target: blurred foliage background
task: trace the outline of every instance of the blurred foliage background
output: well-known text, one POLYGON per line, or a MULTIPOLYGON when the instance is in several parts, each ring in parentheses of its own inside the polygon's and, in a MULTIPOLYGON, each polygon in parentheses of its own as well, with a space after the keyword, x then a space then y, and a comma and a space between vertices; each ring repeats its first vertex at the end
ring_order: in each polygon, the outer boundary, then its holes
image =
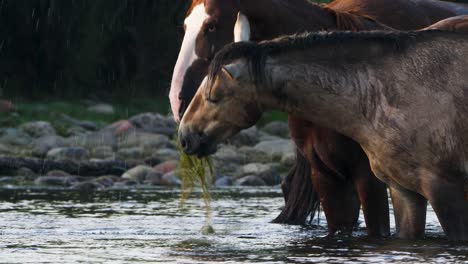
POLYGON ((186 11, 191 1, 187 0, 0 0, 0 97, 34 100, 49 98, 57 98, 68 100, 84 98, 88 99, 126 102, 130 98, 164 98, 168 91, 173 67, 175 63, 183 34, 181 25, 186 11))

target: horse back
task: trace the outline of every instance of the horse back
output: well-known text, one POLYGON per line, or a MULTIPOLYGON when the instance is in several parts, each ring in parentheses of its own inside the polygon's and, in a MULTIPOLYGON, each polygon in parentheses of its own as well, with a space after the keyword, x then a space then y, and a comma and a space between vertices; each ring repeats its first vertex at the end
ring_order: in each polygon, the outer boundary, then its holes
POLYGON ((464 14, 468 14, 468 7, 465 5, 445 2, 434 0, 352 0, 335 0, 326 6, 330 8, 339 11, 368 16, 390 27, 401 30, 414 30, 424 28, 441 20, 446 18, 464 14))

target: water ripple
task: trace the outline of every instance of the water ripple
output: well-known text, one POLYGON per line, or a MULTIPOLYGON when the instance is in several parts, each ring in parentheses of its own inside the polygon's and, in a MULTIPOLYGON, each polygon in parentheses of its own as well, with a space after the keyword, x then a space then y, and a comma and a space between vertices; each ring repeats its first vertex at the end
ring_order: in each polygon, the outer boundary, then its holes
POLYGON ((217 233, 208 236, 202 235, 200 229, 205 223, 203 201, 197 193, 187 201, 184 209, 179 208, 179 190, 151 189, 129 190, 115 190, 85 194, 60 189, 9 188, 0 191, 0 214, 0 263, 51 263, 94 262, 133 263, 155 262, 168 263, 213 263, 217 262, 236 263, 303 263, 318 262, 341 263, 402 263, 436 263, 467 262, 468 243, 450 243, 445 238, 432 209, 428 209, 428 238, 421 241, 404 241, 392 238, 379 240, 366 238, 363 224, 358 228, 353 237, 328 238, 323 214, 320 224, 308 227, 282 225, 269 223, 279 211, 283 201, 280 189, 223 189, 213 191, 212 209, 213 213, 212 225, 217 233))

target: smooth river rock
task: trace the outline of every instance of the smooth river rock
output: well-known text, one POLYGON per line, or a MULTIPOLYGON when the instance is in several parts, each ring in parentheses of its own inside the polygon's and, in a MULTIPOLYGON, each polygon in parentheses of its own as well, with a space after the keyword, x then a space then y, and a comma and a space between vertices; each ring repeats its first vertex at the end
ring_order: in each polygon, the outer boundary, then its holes
POLYGON ((128 134, 126 136, 119 139, 118 148, 126 148, 141 147, 145 149, 153 149, 171 147, 173 146, 173 144, 169 137, 165 135, 149 133, 145 132, 136 131, 128 134))
POLYGON ((87 178, 76 176, 69 176, 65 177, 59 176, 41 176, 36 179, 35 182, 36 185, 41 185, 60 186, 67 187, 79 182, 83 182, 87 178))
POLYGON ((39 157, 45 157, 50 150, 59 148, 68 147, 69 145, 68 141, 64 138, 60 136, 54 135, 48 135, 50 136, 45 136, 35 139, 32 145, 32 152, 34 156, 39 157))
POLYGON ((77 182, 71 185, 71 188, 77 190, 85 192, 89 191, 100 190, 98 189, 103 189, 106 187, 101 184, 95 181, 90 180, 92 181, 78 182, 77 182))
POLYGON ((28 135, 32 137, 37 138, 45 136, 56 135, 56 132, 54 128, 49 122, 43 121, 33 121, 35 122, 30 122, 22 124, 19 128, 21 130, 28 134, 28 135))
POLYGON ((232 178, 233 177, 221 176, 215 182, 215 186, 218 187, 226 187, 231 186, 235 183, 234 182, 232 178))
POLYGON ((230 140, 229 141, 230 144, 237 146, 252 146, 258 143, 259 141, 259 132, 256 126, 254 126, 247 129, 241 131, 230 140))
POLYGON ((107 115, 111 115, 115 113, 115 110, 113 106, 109 104, 102 103, 98 103, 89 107, 88 108, 87 110, 94 113, 107 115))
POLYGON ((262 151, 266 153, 271 157, 273 161, 280 161, 283 156, 287 153, 294 153, 295 149, 295 147, 294 143, 290 140, 283 139, 280 139, 276 140, 264 141, 257 144, 254 148, 258 150, 262 151))
POLYGON ((177 160, 167 160, 154 166, 153 169, 157 172, 164 174, 174 171, 178 168, 179 164, 179 161, 177 160))
POLYGON ((176 132, 176 128, 177 126, 173 118, 156 113, 143 113, 130 118, 130 122, 137 128, 148 132, 167 135, 172 137, 176 132))
POLYGON ((22 147, 28 147, 31 143, 33 140, 27 133, 19 129, 13 128, 7 128, 3 129, 0 129, 0 143, 7 145, 17 146, 22 147))
POLYGON ((272 135, 278 136, 284 138, 290 137, 289 136, 289 130, 287 122, 279 121, 275 121, 267 124, 260 130, 262 130, 272 135))
POLYGON ((67 148, 56 148, 52 149, 47 153, 47 157, 48 159, 57 160, 66 160, 81 161, 86 160, 89 158, 89 154, 87 149, 80 147, 71 147, 67 148))
POLYGON ((239 175, 237 178, 248 175, 253 175, 257 176, 263 180, 267 185, 276 185, 280 183, 281 182, 281 178, 277 168, 277 164, 265 164, 255 163, 252 163, 245 165, 240 168, 239 175))
POLYGON ((248 175, 236 180, 235 183, 236 185, 243 186, 264 186, 268 184, 261 178, 255 175, 248 175))
POLYGON ((146 176, 150 173, 154 171, 152 167, 145 165, 139 165, 127 171, 123 174, 121 178, 126 179, 133 180, 139 183, 143 183, 145 180, 146 176))
POLYGON ((272 158, 265 152, 263 151, 250 146, 243 146, 238 149, 237 148, 237 153, 241 156, 242 160, 241 160, 243 164, 254 163, 268 163, 272 162, 272 158))
POLYGON ((177 177, 176 172, 177 171, 174 171, 167 173, 162 176, 160 185, 166 186, 179 187, 183 184, 182 183, 181 180, 177 177))
POLYGON ((217 161, 227 162, 236 163, 241 163, 242 161, 242 157, 234 146, 226 145, 221 145, 218 149, 216 153, 212 155, 212 158, 217 161))

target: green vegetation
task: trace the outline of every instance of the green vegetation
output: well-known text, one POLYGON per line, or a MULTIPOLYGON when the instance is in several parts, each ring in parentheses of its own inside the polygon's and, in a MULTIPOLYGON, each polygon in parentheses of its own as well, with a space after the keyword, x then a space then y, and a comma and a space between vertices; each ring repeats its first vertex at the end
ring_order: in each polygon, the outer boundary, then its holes
POLYGON ((184 203, 190 194, 192 193, 195 186, 200 186, 202 190, 202 194, 207 210, 210 210, 210 206, 209 203, 211 198, 209 193, 209 189, 212 184, 214 177, 214 172, 213 165, 209 157, 202 158, 198 158, 195 156, 190 156, 185 154, 181 149, 178 139, 176 139, 178 148, 180 155, 179 172, 179 176, 182 180, 182 184, 181 207, 183 207, 184 203))
POLYGON ((288 115, 286 113, 277 111, 271 111, 263 114, 262 118, 260 120, 257 125, 262 126, 270 122, 275 121, 287 121, 288 118, 287 117, 288 115))
POLYGON ((201 233, 205 235, 216 233, 211 225, 211 220, 212 216, 210 203, 211 199, 209 189, 213 183, 214 177, 214 169, 212 161, 209 157, 200 158, 193 156, 186 155, 182 150, 178 138, 176 138, 176 145, 180 154, 180 159, 178 175, 182 181, 182 189, 180 201, 180 207, 183 208, 185 202, 196 186, 200 186, 202 190, 202 195, 205 205, 205 224, 201 229, 201 233))

